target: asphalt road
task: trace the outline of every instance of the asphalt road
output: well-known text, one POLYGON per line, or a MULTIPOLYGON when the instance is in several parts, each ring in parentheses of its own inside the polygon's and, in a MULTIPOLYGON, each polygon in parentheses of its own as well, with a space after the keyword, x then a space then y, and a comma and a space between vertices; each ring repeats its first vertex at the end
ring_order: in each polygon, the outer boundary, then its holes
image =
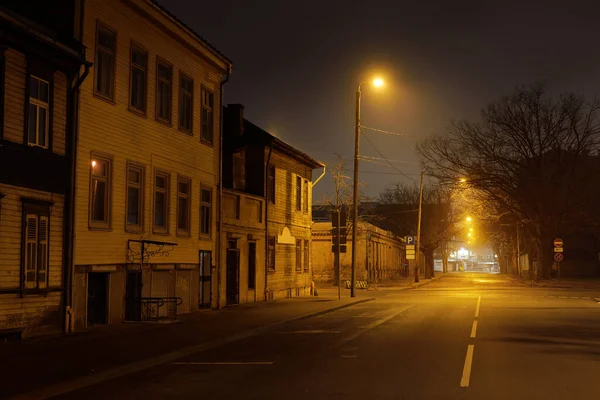
POLYGON ((65 399, 359 399, 600 399, 600 304, 593 300, 598 292, 517 287, 507 279, 494 275, 465 273, 451 275, 418 289, 401 291, 391 288, 374 292, 376 300, 309 319, 289 323, 228 345, 191 355, 182 359, 81 389, 59 397, 65 399))

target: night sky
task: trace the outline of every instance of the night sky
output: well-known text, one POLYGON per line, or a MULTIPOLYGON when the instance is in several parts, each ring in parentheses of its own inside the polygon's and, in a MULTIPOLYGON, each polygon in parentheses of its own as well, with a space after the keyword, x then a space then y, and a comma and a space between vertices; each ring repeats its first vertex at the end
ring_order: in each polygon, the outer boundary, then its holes
MULTIPOLYGON (((408 138, 367 131, 368 138, 406 177, 382 161, 361 164, 361 179, 367 184, 366 195, 375 196, 391 183, 401 181, 412 183, 420 171, 419 159, 415 153, 416 138, 443 133, 450 120, 476 117, 486 104, 502 95, 511 93, 515 86, 546 79, 553 91, 577 91, 593 97, 600 89, 600 25, 598 21, 600 6, 594 1, 400 1, 339 1, 235 0, 223 1, 159 0, 162 4, 232 60, 235 67, 230 81, 225 87, 225 103, 243 103, 247 119, 331 167, 337 162, 336 152, 346 158, 351 176, 354 139, 355 92, 357 84, 378 75, 385 79, 387 85, 381 89, 363 87, 362 124, 382 130, 408 134, 408 138)), ((315 187, 314 200, 332 191, 333 181, 329 175, 315 187)), ((382 157, 364 138, 361 144, 361 155, 382 157)))

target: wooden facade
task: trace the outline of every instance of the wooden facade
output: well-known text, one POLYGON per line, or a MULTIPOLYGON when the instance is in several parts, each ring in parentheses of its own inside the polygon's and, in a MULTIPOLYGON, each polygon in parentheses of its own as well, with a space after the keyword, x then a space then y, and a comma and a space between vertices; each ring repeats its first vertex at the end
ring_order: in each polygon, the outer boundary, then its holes
POLYGON ((168 12, 150 0, 88 0, 85 6, 82 41, 88 50, 88 60, 94 63, 89 78, 82 86, 80 100, 79 139, 77 152, 74 293, 74 330, 97 324, 122 322, 137 317, 127 315, 127 299, 176 297, 181 299, 176 313, 190 312, 202 307, 217 306, 217 299, 209 296, 218 284, 213 272, 216 252, 220 145, 220 86, 232 67, 228 60, 168 12))
POLYGON ((311 257, 312 187, 313 169, 323 168, 323 164, 280 140, 243 118, 243 106, 233 104, 224 108, 224 135, 227 145, 224 149, 223 184, 263 198, 266 204, 265 213, 265 224, 262 241, 264 258, 263 271, 263 292, 259 298, 267 300, 305 295, 309 295, 312 279, 310 261, 311 257))
MULTIPOLYGON (((74 38, 74 15, 68 13, 55 19, 48 18, 51 7, 45 4, 35 11, 26 5, 14 3, 0 9, 0 140, 0 336, 27 337, 62 332, 64 316, 66 260, 65 244, 67 221, 65 217, 68 207, 69 167, 72 151, 70 143, 73 133, 70 121, 73 116, 72 99, 83 61, 81 44, 74 38)), ((58 1, 53 6, 74 10, 74 1, 58 1)))

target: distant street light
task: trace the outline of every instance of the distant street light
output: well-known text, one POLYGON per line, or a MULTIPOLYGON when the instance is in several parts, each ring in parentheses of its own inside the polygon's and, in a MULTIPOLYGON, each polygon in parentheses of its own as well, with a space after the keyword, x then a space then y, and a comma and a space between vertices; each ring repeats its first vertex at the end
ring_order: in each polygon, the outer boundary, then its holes
POLYGON ((466 216, 466 221, 469 222, 473 221, 472 220, 472 219, 469 215, 467 218, 466 216))
MULTIPOLYGON (((360 133, 360 116, 361 94, 361 86, 367 82, 362 82, 357 86, 356 97, 356 109, 355 132, 355 143, 354 166, 354 176, 353 199, 353 209, 352 244, 352 257, 351 280, 351 297, 355 297, 356 276, 357 246, 356 247, 357 239, 358 207, 358 188, 359 182, 358 178, 359 168, 359 155, 360 133)), ((376 87, 381 87, 384 83, 381 78, 377 78, 372 81, 372 84, 376 87)))

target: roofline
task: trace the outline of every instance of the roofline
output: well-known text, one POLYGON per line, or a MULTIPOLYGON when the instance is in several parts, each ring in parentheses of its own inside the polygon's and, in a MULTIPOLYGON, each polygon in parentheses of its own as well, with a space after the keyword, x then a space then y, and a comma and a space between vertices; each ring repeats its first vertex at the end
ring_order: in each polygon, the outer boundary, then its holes
POLYGON ((147 3, 153 7, 170 20, 177 25, 187 32, 202 44, 208 48, 217 57, 231 68, 233 62, 226 56, 215 47, 197 33, 176 16, 163 6, 159 4, 156 0, 143 0, 147 3))
POLYGON ((267 132, 271 137, 276 147, 279 147, 280 150, 285 151, 291 153, 306 164, 314 169, 321 168, 325 167, 325 164, 311 157, 305 153, 277 138, 267 132))

